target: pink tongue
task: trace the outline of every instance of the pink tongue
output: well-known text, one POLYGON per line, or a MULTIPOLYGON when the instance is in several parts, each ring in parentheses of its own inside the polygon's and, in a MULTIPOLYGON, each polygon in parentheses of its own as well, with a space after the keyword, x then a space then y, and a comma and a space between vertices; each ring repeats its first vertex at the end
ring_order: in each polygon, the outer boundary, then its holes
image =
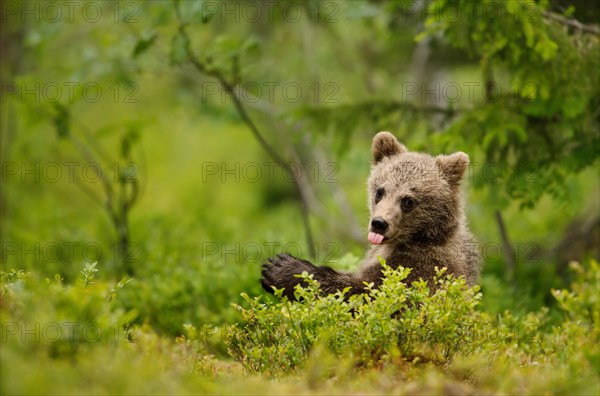
POLYGON ((369 232, 368 235, 368 239, 372 244, 379 245, 383 241, 384 237, 384 236, 373 232, 369 232))

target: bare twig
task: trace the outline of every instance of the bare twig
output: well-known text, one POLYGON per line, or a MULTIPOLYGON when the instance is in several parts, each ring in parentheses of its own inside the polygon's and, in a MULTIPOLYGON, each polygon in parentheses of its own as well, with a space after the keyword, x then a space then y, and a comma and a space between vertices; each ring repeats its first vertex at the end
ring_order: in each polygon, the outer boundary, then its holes
POLYGON ((434 115, 438 114, 447 118, 451 118, 461 113, 471 110, 467 108, 458 108, 435 105, 422 105, 404 101, 384 100, 373 100, 369 101, 335 106, 321 107, 307 106, 306 110, 313 113, 324 112, 337 112, 341 111, 356 112, 363 110, 367 113, 369 109, 376 109, 387 112, 399 110, 407 111, 413 113, 427 115, 434 115))
MULTIPOLYGON (((508 235, 502 214, 499 210, 495 210, 495 217, 502 244, 503 256, 506 260, 508 277, 516 291, 516 281, 515 277, 516 273, 516 263, 515 254, 508 235)), ((491 91, 493 87, 494 76, 491 64, 488 62, 483 63, 483 76, 485 81, 486 97, 487 102, 493 96, 491 91)))
POLYGON ((501 240, 505 259, 508 266, 509 278, 515 285, 516 265, 515 256, 513 248, 511 244, 501 212, 496 209, 495 214, 496 221, 500 235, 501 240))
MULTIPOLYGON (((130 263, 127 250, 129 246, 130 237, 129 226, 129 215, 131 208, 139 198, 139 187, 136 180, 134 184, 127 180, 121 180, 120 168, 116 168, 118 189, 113 188, 114 181, 110 180, 102 160, 110 160, 110 156, 92 137, 87 128, 83 125, 80 129, 85 136, 84 141, 72 133, 68 134, 68 139, 87 162, 97 164, 99 171, 98 175, 103 188, 104 194, 96 192, 77 176, 74 180, 75 184, 79 188, 95 202, 104 208, 117 234, 118 261, 124 266, 123 269, 130 275, 134 274, 130 263), (132 185, 128 190, 128 183, 132 185)), ((41 110, 36 110, 45 116, 54 117, 51 113, 41 110)))
MULTIPOLYGON (((357 220, 344 192, 338 183, 326 183, 332 191, 334 200, 335 200, 347 224, 344 231, 351 236, 353 240, 363 243, 366 239, 364 233, 357 220)), ((315 151, 315 155, 319 163, 330 163, 324 152, 318 148, 315 151)))
POLYGON ((299 176, 295 174, 294 170, 264 137, 259 129, 249 115, 240 98, 235 91, 235 82, 239 77, 239 68, 236 57, 233 63, 234 78, 231 83, 220 70, 211 68, 197 57, 191 49, 191 41, 187 32, 185 25, 182 20, 178 3, 175 3, 175 9, 179 24, 179 33, 184 40, 184 46, 188 61, 201 73, 217 79, 226 93, 230 96, 241 119, 248 127, 254 137, 265 152, 279 164, 294 182, 295 189, 300 201, 300 208, 303 224, 305 229, 307 242, 310 254, 314 259, 315 253, 314 240, 311 229, 309 215, 309 209, 299 176))
MULTIPOLYGON (((317 217, 321 219, 335 231, 349 237, 354 241, 358 243, 364 243, 365 239, 357 225, 355 219, 342 190, 334 183, 323 183, 332 185, 333 194, 339 207, 342 211, 343 219, 332 215, 331 210, 327 209, 317 198, 313 186, 308 179, 303 175, 309 175, 310 173, 301 159, 300 155, 293 145, 290 143, 291 153, 294 161, 301 167, 300 172, 304 177, 299 178, 299 183, 303 196, 307 203, 308 209, 317 217)), ((320 163, 326 163, 325 158, 317 156, 316 161, 320 163)), ((316 153, 321 151, 317 147, 312 150, 316 153)))
POLYGON ((590 24, 584 24, 579 21, 575 19, 571 19, 555 13, 547 11, 543 11, 542 16, 550 20, 569 26, 587 33, 595 34, 596 35, 600 35, 600 28, 598 25, 590 24))
MULTIPOLYGON (((335 231, 350 238, 355 242, 360 244, 365 242, 365 238, 362 229, 357 222, 344 192, 337 183, 322 183, 328 185, 332 189, 332 194, 342 214, 342 219, 333 215, 330 209, 325 208, 317 198, 312 184, 304 178, 300 180, 300 184, 309 209, 314 215, 321 219, 330 227, 335 231)), ((260 100, 249 104, 254 110, 262 113, 273 119, 278 119, 281 115, 281 111, 268 103, 260 100)), ((318 163, 325 164, 329 161, 322 149, 316 145, 311 151, 318 163)), ((288 144, 291 150, 291 154, 303 169, 302 170, 303 174, 309 174, 305 166, 300 160, 300 156, 293 144, 288 144)), ((277 127, 274 129, 280 134, 282 134, 281 128, 277 127)))

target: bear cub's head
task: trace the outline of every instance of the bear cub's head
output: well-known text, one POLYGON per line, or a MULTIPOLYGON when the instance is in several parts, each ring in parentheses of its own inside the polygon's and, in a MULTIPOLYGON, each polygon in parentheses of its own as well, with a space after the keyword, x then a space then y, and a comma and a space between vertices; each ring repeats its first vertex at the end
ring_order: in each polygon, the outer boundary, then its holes
POLYGON ((434 157, 423 153, 411 152, 389 132, 380 132, 374 136, 372 147, 373 164, 368 183, 369 204, 371 215, 369 226, 368 241, 375 245, 386 244, 418 244, 423 243, 442 244, 455 233, 463 217, 462 202, 460 195, 459 183, 469 163, 469 157, 462 152, 434 157))

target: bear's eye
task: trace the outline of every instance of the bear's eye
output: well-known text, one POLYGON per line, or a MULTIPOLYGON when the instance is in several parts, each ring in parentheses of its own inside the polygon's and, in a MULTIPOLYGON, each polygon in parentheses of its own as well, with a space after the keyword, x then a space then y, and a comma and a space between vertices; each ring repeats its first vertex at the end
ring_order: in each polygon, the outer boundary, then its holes
POLYGON ((381 187, 377 189, 375 193, 375 200, 377 204, 381 199, 383 196, 385 191, 383 187, 381 187))
POLYGON ((410 212, 411 211, 416 207, 416 200, 410 197, 403 197, 401 201, 401 209, 406 212, 410 212))

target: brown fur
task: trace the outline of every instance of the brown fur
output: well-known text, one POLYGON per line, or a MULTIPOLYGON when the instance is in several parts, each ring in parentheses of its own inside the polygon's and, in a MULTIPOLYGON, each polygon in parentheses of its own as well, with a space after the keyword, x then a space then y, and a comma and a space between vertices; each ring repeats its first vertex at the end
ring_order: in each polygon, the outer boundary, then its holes
POLYGON ((434 267, 447 267, 448 271, 456 276, 464 276, 470 286, 477 282, 480 267, 476 243, 467 226, 460 189, 460 181, 469 163, 469 157, 462 152, 434 157, 427 154, 410 152, 389 132, 380 132, 374 136, 372 147, 373 163, 368 183, 369 205, 371 214, 369 225, 373 232, 372 218, 379 218, 387 221, 388 227, 383 234, 386 238, 381 245, 372 245, 357 273, 342 273, 327 267, 317 267, 307 261, 283 254, 272 258, 263 266, 261 284, 266 291, 273 292, 273 287, 285 288, 284 295, 294 300, 294 286, 302 281, 293 275, 308 271, 319 281, 324 292, 332 293, 350 286, 349 295, 364 292, 364 282, 373 282, 377 288, 382 282, 382 268, 377 257, 383 257, 391 268, 402 266, 412 269, 407 281, 411 283, 419 278, 430 281, 435 273, 434 267), (412 199, 414 207, 406 210, 400 205, 406 197, 412 199), (376 199, 377 189, 383 189, 380 199, 376 199))

